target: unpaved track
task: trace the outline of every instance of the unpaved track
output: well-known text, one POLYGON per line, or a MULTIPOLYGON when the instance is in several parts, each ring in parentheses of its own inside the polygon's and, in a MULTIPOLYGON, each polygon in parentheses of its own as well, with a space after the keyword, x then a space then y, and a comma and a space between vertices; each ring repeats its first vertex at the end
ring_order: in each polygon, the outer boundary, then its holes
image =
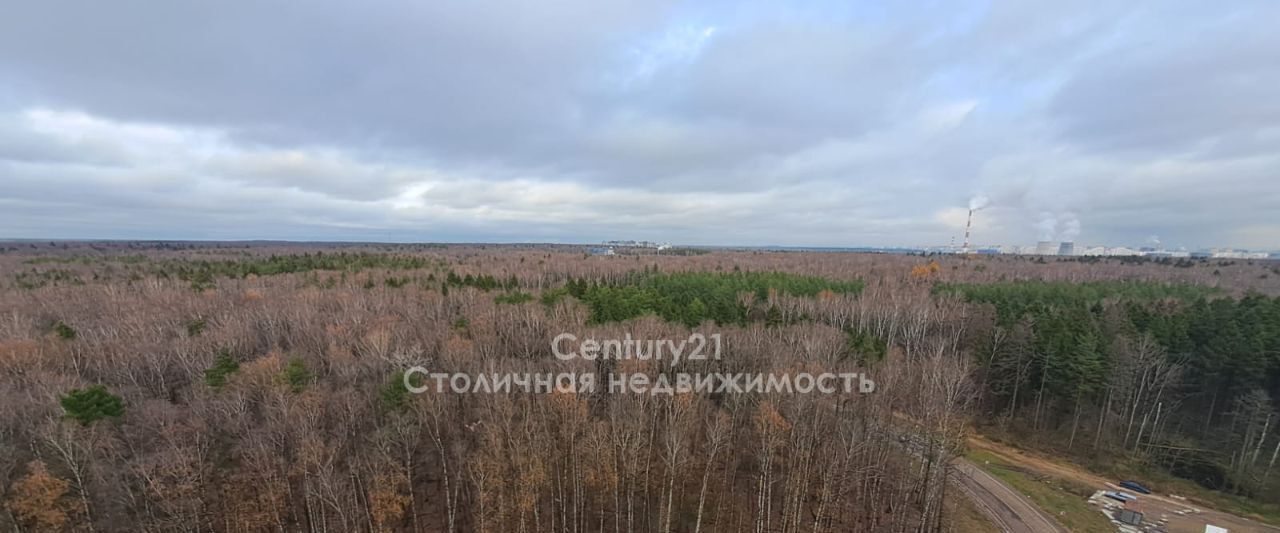
POLYGON ((957 458, 953 464, 955 468, 954 480, 978 507, 1000 527, 1002 531, 1013 533, 1067 533, 1068 530, 1049 517, 1031 501, 1000 480, 992 476, 964 458, 957 458))

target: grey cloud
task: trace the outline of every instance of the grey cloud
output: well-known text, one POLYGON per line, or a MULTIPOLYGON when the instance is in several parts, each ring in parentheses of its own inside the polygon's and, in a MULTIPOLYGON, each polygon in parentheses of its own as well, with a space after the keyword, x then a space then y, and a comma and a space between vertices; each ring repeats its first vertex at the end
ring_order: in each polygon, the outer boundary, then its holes
POLYGON ((548 117, 559 117, 575 106, 575 83, 601 60, 600 51, 617 36, 648 28, 663 11, 661 3, 639 2, 602 7, 596 2, 529 3, 518 2, 417 3, 378 0, 373 2, 313 2, 304 8, 285 2, 154 3, 141 1, 110 3, 52 1, 11 6, 0 25, 0 65, 39 88, 38 101, 46 105, 87 107, 115 119, 186 122, 221 127, 252 138, 288 143, 332 142, 405 145, 474 152, 489 147, 511 150, 535 148, 548 117))
MULTIPOLYGON (((1280 19, 1280 6, 1272 2, 1251 3, 1215 5, 1216 14, 1178 12, 1179 16, 1204 17, 1182 31, 1161 23, 1169 23, 1169 13, 1150 13, 1145 27, 1129 29, 1137 35, 1124 35, 1119 42, 1082 61, 1052 101, 1051 108, 1065 136, 1073 142, 1098 150, 1137 150, 1149 152, 1203 148, 1202 144, 1223 137, 1250 137, 1253 132, 1280 127, 1280 101, 1273 96, 1280 85, 1280 35, 1275 30, 1274 20, 1280 19)), ((1274 151, 1274 146, 1255 148, 1274 151)))
POLYGON ((455 240, 597 240, 604 237, 754 244, 943 244, 963 230, 962 211, 975 191, 988 194, 992 206, 982 212, 979 242, 1033 241, 1040 213, 1079 217, 1081 240, 1123 245, 1153 233, 1196 245, 1280 242, 1268 214, 1280 211, 1280 105, 1271 93, 1280 85, 1280 41, 1269 26, 1280 9, 1261 0, 1221 6, 1079 2, 977 2, 937 7, 910 5, 636 2, 336 2, 95 2, 50 1, 10 5, 0 25, 0 225, 15 236, 233 237, 455 240))

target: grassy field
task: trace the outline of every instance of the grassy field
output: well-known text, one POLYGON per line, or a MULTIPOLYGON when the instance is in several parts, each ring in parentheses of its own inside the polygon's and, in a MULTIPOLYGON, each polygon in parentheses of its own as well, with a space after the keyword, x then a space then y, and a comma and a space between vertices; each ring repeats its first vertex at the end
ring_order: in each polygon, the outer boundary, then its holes
POLYGON ((983 450, 972 450, 965 456, 981 468, 1010 485, 1028 497, 1060 523, 1073 531, 1110 531, 1116 529, 1101 512, 1087 504, 1087 499, 1093 492, 1089 487, 1068 481, 1055 478, 1035 475, 1011 465, 999 456, 983 450))

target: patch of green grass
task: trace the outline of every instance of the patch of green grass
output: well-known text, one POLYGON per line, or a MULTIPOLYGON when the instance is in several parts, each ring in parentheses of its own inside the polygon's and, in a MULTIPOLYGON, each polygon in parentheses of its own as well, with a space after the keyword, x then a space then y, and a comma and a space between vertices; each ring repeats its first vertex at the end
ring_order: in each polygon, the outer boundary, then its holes
POLYGON ((1086 486, 1050 477, 1040 477, 1016 468, 997 455, 983 450, 971 450, 966 456, 978 466, 1011 486, 1029 498, 1038 506, 1071 531, 1110 531, 1115 529, 1109 519, 1098 510, 1090 506, 1087 501, 1093 490, 1086 486))

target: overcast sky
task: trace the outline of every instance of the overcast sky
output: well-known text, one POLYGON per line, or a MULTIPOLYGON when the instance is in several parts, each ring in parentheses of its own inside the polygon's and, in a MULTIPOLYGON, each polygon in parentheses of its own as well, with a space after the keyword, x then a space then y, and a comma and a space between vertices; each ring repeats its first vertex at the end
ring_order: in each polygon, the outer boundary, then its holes
POLYGON ((961 239, 969 202, 986 200, 973 225, 978 243, 1030 243, 1042 238, 1134 246, 1157 236, 1166 246, 1280 247, 1280 2, 1070 2, 695 2, 579 0, 451 1, 39 1, 9 3, 0 17, 0 237, 565 242, 642 239, 694 244, 858 246, 943 244, 961 239))

